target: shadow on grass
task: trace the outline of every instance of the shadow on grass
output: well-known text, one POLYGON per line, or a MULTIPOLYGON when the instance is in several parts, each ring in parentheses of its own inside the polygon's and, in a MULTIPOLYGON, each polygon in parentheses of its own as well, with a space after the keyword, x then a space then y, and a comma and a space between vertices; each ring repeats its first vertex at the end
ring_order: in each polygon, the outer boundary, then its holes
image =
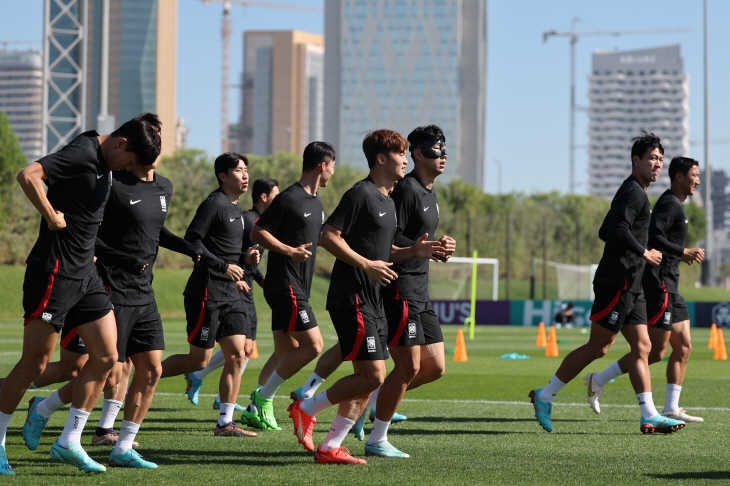
POLYGON ((158 456, 149 455, 149 459, 161 466, 170 465, 189 464, 193 461, 204 460, 206 464, 222 464, 261 466, 270 466, 275 467, 285 465, 301 464, 302 459, 313 460, 313 453, 305 451, 287 451, 275 452, 243 451, 239 452, 206 450, 172 450, 166 449, 163 456, 158 456), (173 458, 169 456, 181 455, 181 458, 173 458))
POLYGON ((645 476, 657 479, 680 480, 688 480, 711 479, 719 480, 726 479, 730 479, 730 471, 703 471, 701 472, 683 472, 663 474, 646 474, 645 476))
POLYGON ((429 423, 464 423, 487 422, 504 422, 508 423, 515 422, 534 422, 536 419, 518 418, 504 418, 484 417, 480 418, 472 417, 456 417, 452 418, 440 417, 419 417, 410 419, 409 418, 408 422, 418 423, 422 422, 429 423))

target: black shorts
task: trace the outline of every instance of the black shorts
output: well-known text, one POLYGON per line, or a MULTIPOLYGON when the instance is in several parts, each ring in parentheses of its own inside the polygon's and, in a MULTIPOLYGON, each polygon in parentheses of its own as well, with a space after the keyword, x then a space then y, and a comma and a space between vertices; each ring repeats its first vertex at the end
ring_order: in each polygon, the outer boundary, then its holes
POLYGON ((591 313, 590 320, 615 333, 619 332, 624 324, 631 325, 647 323, 647 316, 646 301, 643 292, 638 293, 630 292, 625 290, 608 287, 594 286, 595 299, 591 313))
POLYGON ((244 306, 245 312, 247 319, 247 329, 246 338, 252 340, 256 341, 257 331, 257 316, 255 304, 253 303, 244 302, 244 306))
POLYGON ((185 296, 184 302, 187 324, 188 343, 206 349, 212 349, 215 345, 217 340, 223 337, 238 335, 247 335, 247 321, 243 302, 239 300, 229 302, 201 300, 185 296))
POLYGON ((308 330, 317 327, 317 321, 307 300, 298 299, 293 294, 289 296, 275 295, 265 296, 266 300, 272 311, 272 331, 280 330, 285 332, 302 331, 308 330))
POLYGON ((384 296, 385 310, 388 323, 388 345, 413 346, 443 342, 443 337, 438 319, 430 301, 424 302, 395 299, 384 296))
POLYGON ((165 343, 161 319, 155 302, 149 304, 137 306, 121 305, 116 305, 114 310, 117 324, 117 340, 118 362, 125 362, 126 358, 138 353, 165 349, 165 343))
POLYGON ((111 301, 104 285, 98 273, 94 272, 81 280, 70 279, 56 274, 27 266, 23 286, 23 303, 25 324, 34 319, 40 319, 52 325, 58 333, 63 329, 67 321, 71 327, 95 321, 107 315, 112 309, 111 301))
POLYGON ((671 332, 673 324, 689 320, 689 313, 685 302, 681 295, 677 294, 662 292, 648 292, 646 295, 647 306, 648 325, 671 332))
POLYGON ((75 328, 69 325, 64 327, 61 333, 61 338, 60 347, 64 350, 79 354, 89 354, 81 338, 78 334, 75 328))
POLYGON ((358 307, 352 308, 342 307, 335 310, 329 310, 330 315, 339 340, 343 361, 361 361, 384 360, 389 357, 387 346, 387 319, 383 317, 373 317, 367 313, 362 313, 358 307))

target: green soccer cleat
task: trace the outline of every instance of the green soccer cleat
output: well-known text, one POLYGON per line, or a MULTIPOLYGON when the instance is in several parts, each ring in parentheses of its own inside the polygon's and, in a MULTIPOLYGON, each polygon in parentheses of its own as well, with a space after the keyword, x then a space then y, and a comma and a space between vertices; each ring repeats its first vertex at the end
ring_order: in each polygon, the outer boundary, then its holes
POLYGON ((364 437, 364 428, 365 412, 363 412, 353 426, 351 430, 354 433, 355 439, 362 441, 364 437))
MULTIPOLYGON (((395 412, 391 420, 391 424, 396 424, 394 423, 402 422, 407 420, 407 416, 395 412)), ((375 406, 372 406, 370 410, 369 418, 372 423, 376 418, 376 411, 375 406)))
POLYGON ((542 401, 539 397, 539 393, 543 388, 532 390, 528 395, 533 403, 536 417, 540 425, 548 432, 552 432, 553 428, 551 424, 551 415, 553 407, 552 403, 542 401))
POLYGON ((667 434, 674 432, 682 428, 687 424, 681 420, 677 420, 661 415, 657 415, 648 419, 642 417, 641 422, 640 429, 643 434, 652 434, 656 432, 667 434))
POLYGON ((146 469, 156 469, 158 468, 157 464, 144 460, 140 454, 131 448, 120 454, 116 454, 113 448, 110 456, 108 465, 111 467, 120 467, 146 469))
POLYGON ((374 444, 365 443, 365 455, 367 456, 390 457, 407 458, 411 457, 408 454, 401 451, 392 446, 387 440, 383 440, 374 444))
POLYGON ((186 388, 186 394, 188 398, 192 404, 197 406, 199 401, 199 392, 203 384, 203 381, 198 379, 191 373, 186 373, 185 375, 187 387, 186 388))
MULTIPOLYGON (((213 404, 213 410, 220 410, 220 402, 218 398, 216 397, 213 404)), ((235 403, 235 411, 242 411, 247 410, 242 406, 237 403, 235 403)))
POLYGON ((22 430, 23 439, 27 447, 32 451, 37 450, 42 433, 46 426, 49 419, 43 417, 36 412, 37 403, 38 405, 43 399, 39 397, 33 397, 30 401, 26 420, 22 430))
POLYGON ((290 398, 294 401, 299 401, 305 399, 305 398, 302 391, 303 387, 300 387, 290 393, 290 398))
POLYGON ((0 475, 14 475, 16 474, 13 469, 8 462, 4 445, 0 445, 0 475))
POLYGON ((259 390, 257 390, 252 393, 251 398, 252 404, 257 408, 259 419, 272 430, 281 430, 275 418, 273 410, 273 399, 268 399, 264 398, 259 395, 259 390))
POLYGON ((82 471, 90 473, 92 472, 97 474, 107 471, 104 466, 92 460, 78 442, 71 444, 67 447, 62 446, 56 441, 51 448, 50 453, 52 461, 68 464, 77 468, 82 471))
POLYGON ((271 430, 269 426, 261 420, 258 414, 247 409, 242 410, 241 420, 242 424, 261 430, 271 430))

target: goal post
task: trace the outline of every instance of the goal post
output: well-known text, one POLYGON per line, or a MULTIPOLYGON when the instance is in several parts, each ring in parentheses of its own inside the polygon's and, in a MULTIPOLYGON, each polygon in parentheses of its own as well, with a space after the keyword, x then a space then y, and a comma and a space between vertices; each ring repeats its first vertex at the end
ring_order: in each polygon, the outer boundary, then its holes
POLYGON ((562 300, 595 300, 592 283, 597 267, 595 264, 587 265, 578 265, 555 262, 538 258, 533 258, 531 272, 530 298, 535 299, 535 291, 538 273, 542 278, 543 290, 543 294, 546 294, 546 285, 548 280, 556 282, 557 286, 557 299, 562 300))

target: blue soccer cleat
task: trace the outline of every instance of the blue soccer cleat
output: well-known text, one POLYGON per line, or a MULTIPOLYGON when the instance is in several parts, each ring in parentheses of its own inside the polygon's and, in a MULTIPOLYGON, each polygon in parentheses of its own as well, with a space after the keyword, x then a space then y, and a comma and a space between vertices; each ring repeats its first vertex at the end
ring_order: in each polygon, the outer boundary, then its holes
POLYGON ((364 437, 364 428, 365 412, 363 412, 353 426, 351 430, 353 432, 356 439, 362 441, 364 437))
POLYGON ((553 407, 552 403, 542 401, 539 397, 539 393, 543 388, 532 390, 528 395, 533 403, 536 417, 541 426, 548 432, 552 432, 553 428, 551 422, 551 415, 553 407))
MULTIPOLYGON (((407 420, 407 416, 395 412, 392 418, 391 419, 391 424, 396 424, 394 423, 402 422, 407 420)), ((373 423, 376 418, 376 411, 375 406, 372 406, 370 412, 369 416, 371 423, 372 421, 373 423)))
POLYGON ((640 429, 643 434, 652 434, 656 432, 667 434, 674 432, 682 428, 687 424, 681 420, 677 420, 661 415, 657 415, 648 419, 642 417, 641 422, 640 429))
POLYGON ((62 446, 56 441, 51 448, 50 453, 52 461, 68 464, 82 471, 90 473, 101 473, 107 470, 104 466, 92 460, 78 442, 71 444, 67 447, 62 446))
POLYGON ((290 398, 294 401, 299 401, 305 399, 305 398, 302 391, 303 387, 300 387, 290 393, 290 398))
POLYGON ((146 469, 156 469, 158 468, 157 464, 144 460, 140 454, 131 448, 120 454, 116 454, 113 448, 110 456, 108 465, 111 467, 120 467, 146 469))
POLYGON ((16 474, 13 469, 8 462, 4 445, 0 445, 0 475, 14 475, 16 474))
MULTIPOLYGON (((213 404, 213 410, 220 410, 220 402, 218 398, 219 397, 216 397, 213 404)), ((235 411, 243 411, 247 409, 237 403, 235 403, 235 411)))
POLYGON ((198 379, 191 373, 186 373, 185 375, 187 387, 186 388, 186 394, 188 398, 192 404, 198 406, 199 392, 203 384, 203 381, 198 379))
POLYGON ((43 399, 39 397, 33 397, 30 401, 26 420, 22 430, 23 439, 27 447, 32 451, 37 450, 42 433, 46 426, 49 419, 43 417, 36 412, 37 403, 38 405, 43 399))
POLYGON ((401 451, 392 446, 387 440, 383 440, 374 444, 365 443, 365 455, 368 456, 388 457, 407 458, 411 457, 408 454, 401 451))

